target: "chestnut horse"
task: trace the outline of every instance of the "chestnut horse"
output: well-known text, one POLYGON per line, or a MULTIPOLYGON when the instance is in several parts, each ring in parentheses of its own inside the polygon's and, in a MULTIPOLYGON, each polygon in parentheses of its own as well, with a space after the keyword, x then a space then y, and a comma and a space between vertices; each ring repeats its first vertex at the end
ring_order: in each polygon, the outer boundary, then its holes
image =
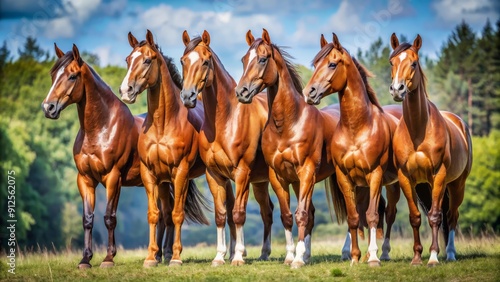
POLYGON ((78 267, 82 269, 91 267, 90 261, 93 255, 92 248, 92 231, 94 219, 95 195, 95 189, 99 182, 103 184, 107 192, 107 202, 104 221, 108 231, 108 243, 107 254, 100 267, 109 267, 114 265, 113 259, 116 254, 116 250, 114 230, 117 222, 116 215, 121 186, 141 186, 138 151, 136 147, 140 127, 144 121, 143 117, 133 116, 126 105, 117 98, 109 87, 88 64, 84 62, 80 56, 77 46, 73 44, 73 49, 65 54, 54 44, 56 54, 58 59, 51 70, 52 86, 42 104, 42 108, 47 118, 58 119, 62 110, 71 104, 76 103, 80 124, 80 128, 74 143, 73 154, 77 170, 77 184, 83 203, 84 250, 83 255, 78 267))
POLYGON ((268 168, 264 160, 260 144, 261 134, 267 120, 268 109, 267 100, 265 94, 259 95, 254 103, 246 105, 239 103, 234 93, 236 85, 234 80, 225 69, 218 57, 210 47, 210 34, 205 30, 201 37, 196 37, 191 40, 186 30, 181 37, 186 47, 181 62, 183 69, 183 88, 180 94, 185 107, 191 108, 196 106, 198 94, 202 92, 205 117, 199 136, 200 148, 200 154, 207 167, 206 172, 207 181, 214 198, 217 230, 217 254, 212 262, 213 266, 224 264, 224 257, 226 252, 224 227, 226 216, 226 209, 224 201, 225 188, 230 180, 235 181, 236 197, 232 214, 234 223, 236 227, 236 239, 235 252, 231 262, 232 265, 244 265, 243 254, 245 250, 243 231, 243 227, 246 217, 246 209, 249 193, 249 184, 252 183, 254 195, 261 208, 261 214, 264 225, 264 233, 263 244, 260 259, 268 260, 271 250, 271 232, 273 205, 269 197, 268 178, 268 168))
POLYGON ((403 108, 403 117, 397 127, 394 137, 395 141, 393 145, 399 180, 404 194, 407 199, 410 213, 410 222, 413 228, 414 240, 414 256, 411 263, 415 265, 422 264, 421 254, 423 249, 420 240, 419 229, 421 222, 421 216, 416 203, 415 194, 419 193, 416 184, 425 183, 430 187, 432 200, 428 214, 429 223, 432 229, 432 240, 428 265, 432 266, 439 263, 437 255, 439 254, 438 233, 439 227, 442 221, 442 208, 447 206, 448 210, 447 214, 448 234, 446 251, 448 260, 455 260, 456 251, 454 244, 455 231, 459 215, 458 209, 463 200, 466 180, 470 172, 472 163, 472 148, 471 137, 466 123, 455 114, 448 112, 440 112, 437 108, 429 99, 425 83, 425 76, 420 66, 418 52, 422 44, 422 40, 419 34, 412 44, 406 43, 399 44, 397 36, 393 33, 391 37, 391 45, 394 50, 390 56, 392 82, 390 86, 390 92, 395 101, 402 102, 403 108), (449 203, 443 203, 446 191, 449 199, 449 203))
POLYGON ((347 219, 352 242, 351 251, 352 263, 358 263, 361 253, 358 246, 357 233, 360 219, 356 201, 356 194, 369 192, 369 203, 366 212, 366 220, 369 230, 368 265, 373 266, 381 265, 377 254, 376 229, 379 222, 378 208, 382 185, 386 185, 389 206, 388 215, 387 239, 384 243, 388 256, 390 229, 395 217, 396 209, 396 204, 399 198, 399 187, 397 183, 397 174, 393 162, 392 149, 393 133, 398 125, 397 108, 391 105, 390 110, 395 110, 396 116, 385 112, 367 81, 368 71, 353 58, 341 45, 336 35, 333 33, 333 42, 328 43, 322 35, 320 41, 321 49, 313 61, 315 70, 303 93, 308 104, 318 104, 321 98, 333 93, 338 92, 340 104, 340 120, 335 129, 333 142, 331 148, 331 154, 335 164, 338 183, 345 198, 347 209, 347 219))
MULTIPOLYGON (((139 42, 130 32, 128 36, 129 44, 133 49, 127 60, 128 70, 120 88, 123 102, 134 103, 138 95, 147 89, 148 109, 145 121, 140 131, 138 143, 141 176, 145 187, 148 199, 148 220, 150 227, 148 254, 144 262, 144 266, 157 266, 155 254, 158 250, 155 231, 159 216, 157 202, 158 194, 169 194, 168 183, 172 183, 174 187, 174 205, 172 209, 172 222, 175 227, 174 243, 172 248, 173 252, 169 265, 181 265, 182 261, 180 255, 182 251, 181 236, 181 227, 185 218, 184 206, 186 202, 197 207, 197 213, 193 221, 204 224, 208 224, 208 220, 204 217, 202 206, 206 206, 201 195, 192 179, 201 175, 205 172, 205 167, 198 154, 198 132, 203 120, 203 110, 202 105, 188 111, 182 104, 179 97, 181 82, 180 75, 170 58, 165 58, 154 41, 152 33, 148 29, 145 41, 139 42), (189 189, 194 192, 191 198, 187 198, 189 189)), ((168 205, 167 201, 161 204, 168 205)))
MULTIPOLYGON (((268 32, 264 29, 261 38, 255 39, 249 30, 246 35, 246 41, 250 47, 243 59, 244 72, 236 89, 236 94, 240 103, 251 103, 254 96, 266 88, 269 106, 268 120, 262 135, 262 150, 266 161, 270 168, 269 175, 270 182, 280 201, 281 216, 287 241, 287 254, 285 262, 295 268, 303 266, 310 259, 311 232, 314 225, 314 207, 312 203, 313 188, 316 182, 329 178, 334 178, 334 167, 329 153, 333 135, 333 131, 339 119, 339 113, 335 106, 331 106, 320 111, 315 107, 307 104, 301 94, 302 87, 299 76, 288 58, 288 54, 272 43, 268 32), (289 183, 293 187, 298 198, 298 204, 295 214, 298 230, 298 241, 294 259, 293 252, 294 247, 291 232, 293 221, 289 203, 289 183)), ((338 197, 333 199, 334 204, 340 204, 339 209, 346 208, 338 202, 338 197)), ((337 181, 329 179, 331 184, 337 181)), ((341 192, 331 191, 335 195, 341 192)), ((329 186, 333 190, 338 187, 329 186)))

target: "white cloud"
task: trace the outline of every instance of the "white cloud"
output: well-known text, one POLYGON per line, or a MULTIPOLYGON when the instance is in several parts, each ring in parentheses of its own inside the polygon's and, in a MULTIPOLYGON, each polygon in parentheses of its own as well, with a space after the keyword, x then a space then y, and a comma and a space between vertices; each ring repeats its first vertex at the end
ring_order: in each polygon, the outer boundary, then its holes
POLYGON ((339 33, 344 33, 353 32, 362 25, 360 17, 359 7, 354 6, 353 2, 346 0, 342 0, 338 9, 336 13, 331 16, 328 23, 332 30, 339 33))
POLYGON ((104 46, 99 46, 92 50, 91 53, 96 54, 99 58, 100 64, 101 66, 114 65, 123 65, 123 63, 124 57, 120 54, 115 52, 111 46, 109 45, 102 45, 104 46))
POLYGON ((478 0, 474 1, 454 0, 440 0, 432 3, 432 7, 437 14, 437 18, 449 24, 456 24, 463 20, 469 23, 484 23, 485 19, 488 18, 493 21, 499 17, 499 10, 500 6, 497 0, 478 0))
POLYGON ((75 29, 73 23, 69 17, 60 17, 62 18, 57 18, 49 20, 48 20, 46 24, 44 24, 45 35, 46 37, 51 39, 58 38, 71 38, 74 34, 75 29))

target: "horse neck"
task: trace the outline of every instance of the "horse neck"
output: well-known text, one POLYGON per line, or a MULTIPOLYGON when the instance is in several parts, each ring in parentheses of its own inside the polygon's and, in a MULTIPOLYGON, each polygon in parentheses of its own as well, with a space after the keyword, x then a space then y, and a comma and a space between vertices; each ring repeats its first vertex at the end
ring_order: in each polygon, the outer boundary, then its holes
POLYGON ((120 103, 118 99, 107 85, 102 81, 98 75, 92 72, 88 66, 84 65, 84 70, 82 73, 82 78, 84 86, 84 93, 81 100, 77 104, 77 108, 81 129, 87 134, 91 136, 93 133, 97 133, 109 123, 110 113, 116 109, 116 105, 120 103))
POLYGON ((340 120, 340 124, 352 130, 357 130, 361 127, 371 122, 372 110, 372 104, 369 98, 365 85, 359 72, 352 61, 347 67, 348 74, 347 75, 347 80, 345 88, 338 92, 339 93, 340 113, 341 111, 340 120))
POLYGON ((290 74, 283 59, 275 51, 279 77, 276 84, 267 88, 269 108, 268 119, 270 124, 274 125, 278 132, 282 132, 285 129, 290 129, 293 123, 298 120, 302 111, 305 106, 305 102, 300 93, 295 87, 290 74))
MULTIPOLYGON (((426 91, 423 79, 420 80, 415 89, 407 94, 403 102, 403 119, 410 134, 413 140, 422 140, 425 135, 428 119, 429 121, 429 102, 427 98, 426 91)), ((414 75, 420 75, 417 73, 414 75)))
POLYGON ((181 108, 181 102, 179 92, 179 90, 174 83, 167 68, 166 63, 162 58, 160 58, 161 62, 159 69, 159 78, 156 84, 148 88, 147 93, 148 101, 148 113, 147 120, 151 123, 155 125, 160 135, 163 135, 164 131, 169 123, 177 118, 181 108))
POLYGON ((213 59, 214 69, 214 76, 212 85, 210 87, 206 87, 203 91, 203 99, 205 119, 206 123, 212 128, 216 127, 217 123, 222 124, 221 128, 225 127, 232 110, 238 103, 234 90, 236 86, 236 83, 229 73, 213 59))

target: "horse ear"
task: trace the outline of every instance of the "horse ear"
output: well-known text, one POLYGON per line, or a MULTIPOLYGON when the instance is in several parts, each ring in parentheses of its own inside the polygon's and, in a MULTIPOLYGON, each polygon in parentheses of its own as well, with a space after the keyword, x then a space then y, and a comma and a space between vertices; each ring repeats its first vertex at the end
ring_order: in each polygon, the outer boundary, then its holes
POLYGON ((325 45, 329 44, 328 43, 323 34, 321 34, 320 42, 320 46, 322 49, 325 45))
POLYGON ((393 49, 393 50, 397 48, 399 45, 399 41, 395 33, 394 32, 391 36, 390 40, 391 44, 391 46, 393 49))
POLYGON ((336 34, 335 33, 331 33, 333 34, 333 42, 332 42, 335 49, 340 50, 338 51, 342 51, 342 47, 336 34))
POLYGON ((138 45, 138 40, 133 36, 131 32, 129 32, 128 35, 128 40, 131 47, 134 48, 138 45))
POLYGON ((249 46, 253 45, 252 44, 255 40, 254 36, 252 35, 251 30, 248 30, 246 34, 246 41, 249 46))
POLYGON ((422 45, 422 39, 420 35, 418 33, 417 36, 414 41, 413 44, 413 48, 418 52, 422 45))
POLYGON ((265 43, 269 45, 271 44, 271 40, 268 32, 264 27, 263 29, 262 38, 265 43))
POLYGON ((182 39, 185 46, 187 47, 188 43, 189 45, 190 39, 190 38, 188 34, 187 30, 184 30, 183 34, 182 35, 182 39))
POLYGON ((155 46, 154 37, 152 33, 149 29, 147 29, 146 38, 147 43, 153 47, 154 48, 155 46))
POLYGON ((60 58, 63 56, 64 56, 64 52, 60 49, 58 47, 54 41, 54 46, 56 55, 59 59, 60 58))
POLYGON ((210 36, 209 34, 205 29, 202 35, 202 40, 206 46, 209 46, 210 42, 210 36))
POLYGON ((78 62, 79 65, 81 65, 83 61, 82 60, 80 56, 79 50, 77 46, 74 43, 72 48, 73 54, 73 56, 74 60, 78 62))

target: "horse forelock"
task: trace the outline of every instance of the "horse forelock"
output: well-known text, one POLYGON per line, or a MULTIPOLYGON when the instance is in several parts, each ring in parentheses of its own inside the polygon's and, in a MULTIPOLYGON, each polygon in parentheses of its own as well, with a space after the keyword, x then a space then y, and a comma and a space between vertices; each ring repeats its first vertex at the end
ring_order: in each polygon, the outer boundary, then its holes
POLYGON ((405 42, 403 43, 402 43, 394 49, 392 53, 390 54, 389 59, 391 59, 396 56, 412 47, 413 46, 409 43, 405 42))
POLYGON ((52 76, 54 76, 60 68, 65 67, 71 62, 73 61, 73 53, 72 51, 68 51, 68 52, 56 61, 52 68, 51 67, 50 74, 52 76))

